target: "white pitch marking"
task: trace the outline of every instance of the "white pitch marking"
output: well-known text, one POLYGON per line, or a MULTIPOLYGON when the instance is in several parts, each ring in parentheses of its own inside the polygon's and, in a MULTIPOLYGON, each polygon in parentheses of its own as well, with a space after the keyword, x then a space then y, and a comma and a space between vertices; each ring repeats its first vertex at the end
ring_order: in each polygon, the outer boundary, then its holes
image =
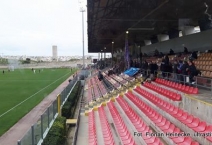
POLYGON ((70 73, 68 73, 66 74, 53 82, 47 86, 35 93, 28 98, 24 100, 10 109, 2 114, 1 113, 0 118, 8 113, 14 109, 28 100, 40 92, 48 87, 62 78, 68 74, 70 73))

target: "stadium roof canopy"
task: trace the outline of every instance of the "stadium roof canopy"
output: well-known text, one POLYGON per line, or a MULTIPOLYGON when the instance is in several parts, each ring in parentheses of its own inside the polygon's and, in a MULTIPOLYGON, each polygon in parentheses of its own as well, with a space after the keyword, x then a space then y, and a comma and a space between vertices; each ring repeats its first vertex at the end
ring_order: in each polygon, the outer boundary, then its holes
POLYGON ((179 37, 174 35, 178 32, 178 36, 181 28, 181 24, 189 26, 198 26, 198 21, 202 16, 206 10, 206 6, 204 3, 206 2, 208 6, 208 13, 211 14, 212 12, 212 0, 87 0, 88 26, 88 52, 100 52, 105 46, 107 52, 111 52, 112 42, 114 40, 114 48, 124 48, 125 32, 129 31, 129 44, 136 43, 139 45, 144 45, 144 40, 156 40, 158 34, 165 34, 172 35, 173 37, 179 37))

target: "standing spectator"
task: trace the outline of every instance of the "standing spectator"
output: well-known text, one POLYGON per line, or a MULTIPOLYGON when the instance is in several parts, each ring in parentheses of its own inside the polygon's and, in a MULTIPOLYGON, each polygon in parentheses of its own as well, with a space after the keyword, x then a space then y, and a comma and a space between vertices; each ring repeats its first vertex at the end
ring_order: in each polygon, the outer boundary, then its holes
POLYGON ((193 51, 191 55, 191 60, 197 59, 197 55, 196 51, 193 51))
POLYGON ((184 54, 188 54, 188 50, 186 46, 184 45, 183 44, 184 50, 184 54))
POLYGON ((166 68, 165 65, 165 59, 162 59, 161 66, 160 64, 160 69, 162 73, 163 78, 165 78, 166 77, 165 72, 166 71, 165 68, 166 68))
POLYGON ((154 75, 157 76, 158 66, 156 62, 154 62, 153 65, 154 75))
POLYGON ((194 76, 198 75, 197 74, 197 70, 193 62, 191 61, 189 61, 188 65, 189 63, 189 65, 187 69, 188 73, 189 73, 189 77, 190 83, 194 84, 195 83, 194 78, 194 76))
POLYGON ((147 61, 145 60, 142 67, 144 74, 145 77, 147 75, 148 65, 147 61))
POLYGON ((166 62, 164 62, 167 67, 169 64, 169 59, 168 55, 165 55, 164 60, 166 62))
POLYGON ((176 83, 177 81, 178 77, 177 79, 178 69, 178 63, 175 59, 173 66, 173 78, 176 83))
POLYGON ((171 48, 169 54, 172 55, 174 55, 174 52, 171 48))
POLYGON ((155 56, 159 56, 159 51, 156 49, 155 48, 154 55, 155 56))
POLYGON ((181 68, 181 72, 182 76, 181 77, 181 81, 184 82, 186 77, 188 74, 188 66, 189 68, 187 61, 183 61, 183 64, 181 68))

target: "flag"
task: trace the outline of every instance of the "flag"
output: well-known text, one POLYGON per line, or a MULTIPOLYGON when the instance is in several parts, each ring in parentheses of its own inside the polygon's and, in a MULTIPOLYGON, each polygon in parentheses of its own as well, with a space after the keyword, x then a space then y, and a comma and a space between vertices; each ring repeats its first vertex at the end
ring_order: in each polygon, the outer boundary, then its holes
POLYGON ((129 49, 128 42, 128 38, 126 35, 125 46, 125 65, 128 70, 130 66, 129 57, 129 49))

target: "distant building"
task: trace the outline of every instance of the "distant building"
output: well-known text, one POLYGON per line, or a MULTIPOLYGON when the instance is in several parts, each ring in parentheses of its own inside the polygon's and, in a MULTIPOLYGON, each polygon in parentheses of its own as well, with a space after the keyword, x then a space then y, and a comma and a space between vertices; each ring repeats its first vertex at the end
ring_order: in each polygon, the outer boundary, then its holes
POLYGON ((53 45, 55 46, 52 46, 52 60, 56 60, 57 62, 58 59, 57 46, 53 45))

